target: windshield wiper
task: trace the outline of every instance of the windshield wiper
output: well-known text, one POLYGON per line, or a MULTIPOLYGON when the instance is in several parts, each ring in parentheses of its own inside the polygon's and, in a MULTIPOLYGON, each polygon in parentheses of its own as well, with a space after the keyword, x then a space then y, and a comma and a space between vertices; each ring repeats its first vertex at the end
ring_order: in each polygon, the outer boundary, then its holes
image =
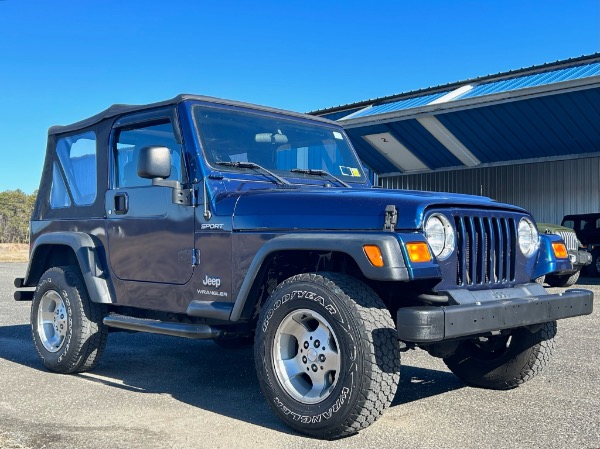
POLYGON ((290 170, 292 171, 290 172, 322 176, 323 177, 327 177, 331 180, 333 180, 345 187, 350 188, 351 186, 342 180, 338 178, 330 173, 324 170, 314 169, 301 169, 298 168, 290 170))
POLYGON ((250 168, 272 177, 275 182, 279 185, 293 185, 287 181, 269 170, 255 163, 251 162, 244 162, 224 161, 220 161, 215 163, 217 165, 227 166, 231 167, 242 168, 250 168))

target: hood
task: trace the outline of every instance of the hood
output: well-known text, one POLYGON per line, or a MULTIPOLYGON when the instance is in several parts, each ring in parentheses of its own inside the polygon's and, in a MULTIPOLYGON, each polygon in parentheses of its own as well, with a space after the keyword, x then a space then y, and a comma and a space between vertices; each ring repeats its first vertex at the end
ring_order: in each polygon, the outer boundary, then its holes
POLYGON ((566 232, 570 232, 574 233, 575 231, 571 228, 559 225, 546 223, 537 223, 538 232, 542 234, 547 233, 566 232))
POLYGON ((240 230, 262 229, 283 230, 303 229, 318 230, 383 230, 386 205, 395 205, 398 212, 397 230, 414 230, 420 228, 426 211, 431 208, 466 208, 504 210, 526 212, 521 208, 497 202, 485 197, 435 192, 377 189, 317 188, 300 188, 298 189, 281 189, 253 190, 239 193, 233 219, 233 229, 240 230))

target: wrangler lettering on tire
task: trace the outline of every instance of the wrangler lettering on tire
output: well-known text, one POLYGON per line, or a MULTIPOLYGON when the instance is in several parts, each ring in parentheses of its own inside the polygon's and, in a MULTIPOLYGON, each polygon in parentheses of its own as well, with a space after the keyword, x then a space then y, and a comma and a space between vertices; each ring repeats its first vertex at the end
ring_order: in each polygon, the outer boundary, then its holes
POLYGON ((321 273, 296 275, 281 283, 268 299, 262 310, 255 341, 255 363, 262 390, 270 405, 281 419, 298 431, 317 437, 333 439, 357 432, 374 422, 390 404, 396 392, 400 373, 400 359, 399 346, 393 321, 382 301, 368 286, 349 276, 337 273, 321 273))

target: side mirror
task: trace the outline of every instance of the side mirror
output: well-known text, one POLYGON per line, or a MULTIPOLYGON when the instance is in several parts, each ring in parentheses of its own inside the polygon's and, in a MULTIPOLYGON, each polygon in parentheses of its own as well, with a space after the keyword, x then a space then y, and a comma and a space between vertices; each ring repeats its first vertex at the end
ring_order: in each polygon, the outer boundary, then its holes
POLYGON ((157 146, 148 146, 140 149, 137 170, 138 177, 149 179, 165 179, 169 177, 171 173, 171 156, 170 151, 167 147, 157 146))
POLYGON ((137 168, 137 175, 142 178, 151 179, 153 186, 167 187, 172 189, 172 203, 188 206, 192 206, 194 199, 194 190, 183 186, 179 181, 166 179, 171 175, 171 155, 170 151, 167 147, 157 146, 148 146, 140 149, 137 168))

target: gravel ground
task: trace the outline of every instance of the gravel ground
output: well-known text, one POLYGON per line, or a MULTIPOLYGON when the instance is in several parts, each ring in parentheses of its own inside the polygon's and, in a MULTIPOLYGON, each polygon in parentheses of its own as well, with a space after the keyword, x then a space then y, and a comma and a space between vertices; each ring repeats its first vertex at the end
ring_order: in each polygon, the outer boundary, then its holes
MULTIPOLYGON (((356 436, 333 442, 315 440, 298 435, 283 425, 271 412, 261 395, 253 368, 251 349, 223 351, 210 341, 195 341, 157 335, 116 333, 110 335, 106 351, 95 372, 76 375, 60 375, 47 372, 39 361, 32 345, 29 324, 29 304, 12 301, 13 278, 24 274, 25 264, 0 263, 0 448, 202 448, 258 447, 271 448, 427 448, 431 447, 466 448, 600 448, 600 320, 598 310, 589 316, 560 321, 555 356, 545 372, 523 386, 507 392, 490 391, 467 387, 449 372, 442 362, 419 350, 404 353, 401 384, 393 404, 379 421, 356 436)), ((591 289, 600 296, 599 280, 594 278, 581 278, 578 287, 591 289)))

